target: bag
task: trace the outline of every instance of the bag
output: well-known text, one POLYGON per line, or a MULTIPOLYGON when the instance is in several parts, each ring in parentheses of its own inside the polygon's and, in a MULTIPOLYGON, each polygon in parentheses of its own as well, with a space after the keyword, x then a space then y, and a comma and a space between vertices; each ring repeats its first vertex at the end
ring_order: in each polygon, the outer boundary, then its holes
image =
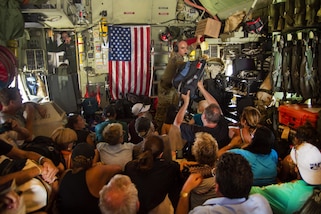
POLYGON ((88 97, 90 98, 85 98, 83 102, 82 103, 83 108, 85 116, 86 115, 94 115, 96 111, 100 110, 99 109, 98 103, 95 97, 88 97))
POLYGON ((197 86, 198 81, 203 77, 204 73, 204 69, 206 64, 206 60, 197 60, 195 61, 189 61, 185 63, 182 67, 178 68, 178 70, 175 76, 174 76, 172 84, 177 89, 179 93, 186 94, 189 89, 190 91, 190 96, 191 98, 195 98, 195 97, 197 86))
POLYGON ((25 142, 21 147, 21 149, 38 153, 48 158, 57 166, 61 163, 66 167, 65 162, 65 160, 58 146, 50 137, 42 136, 36 136, 34 140, 29 142, 25 142))
POLYGON ((133 105, 137 103, 142 103, 146 105, 151 105, 152 101, 151 103, 151 98, 145 95, 137 95, 133 93, 127 93, 126 96, 128 101, 133 105))

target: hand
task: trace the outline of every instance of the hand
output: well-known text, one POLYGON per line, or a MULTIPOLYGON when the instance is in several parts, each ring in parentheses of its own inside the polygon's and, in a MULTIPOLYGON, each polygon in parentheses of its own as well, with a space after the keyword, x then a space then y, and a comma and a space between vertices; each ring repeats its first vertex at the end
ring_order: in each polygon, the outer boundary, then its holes
POLYGON ((181 94, 182 100, 183 98, 184 103, 189 103, 190 97, 190 90, 188 90, 186 94, 181 94))
POLYGON ((200 81, 198 81, 197 85, 199 89, 204 88, 203 82, 202 78, 200 81))
POLYGON ((185 183, 182 189, 182 192, 190 193, 191 190, 197 187, 201 183, 203 179, 201 174, 199 173, 192 173, 188 178, 185 183))
POLYGON ((197 35, 196 40, 196 41, 199 45, 201 42, 201 37, 202 39, 203 35, 197 35))
POLYGON ((46 158, 43 163, 42 165, 43 167, 42 173, 42 177, 46 182, 50 183, 54 182, 55 178, 55 176, 58 172, 58 168, 52 163, 52 161, 46 158))
POLYGON ((6 123, 10 123, 11 125, 12 130, 17 131, 16 129, 19 129, 19 125, 16 120, 12 119, 8 119, 6 122, 6 123))

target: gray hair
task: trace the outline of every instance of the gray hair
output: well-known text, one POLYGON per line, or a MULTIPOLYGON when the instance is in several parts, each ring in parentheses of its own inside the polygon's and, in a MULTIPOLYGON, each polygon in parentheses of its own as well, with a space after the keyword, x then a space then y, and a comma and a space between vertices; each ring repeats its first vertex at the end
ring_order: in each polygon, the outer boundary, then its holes
POLYGON ((99 206, 102 214, 133 214, 137 213, 138 209, 139 200, 138 199, 138 192, 135 186, 127 175, 116 174, 109 182, 109 183, 102 188, 99 193, 100 197, 99 202, 99 206))

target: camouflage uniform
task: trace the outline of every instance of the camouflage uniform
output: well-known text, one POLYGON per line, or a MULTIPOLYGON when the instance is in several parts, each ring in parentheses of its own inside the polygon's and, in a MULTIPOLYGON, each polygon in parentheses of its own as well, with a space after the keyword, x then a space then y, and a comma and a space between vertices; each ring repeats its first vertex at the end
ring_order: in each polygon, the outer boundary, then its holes
POLYGON ((179 100, 179 96, 176 89, 172 86, 172 81, 176 73, 178 68, 184 63, 184 57, 175 52, 173 52, 170 57, 168 61, 168 63, 163 75, 162 76, 159 84, 159 88, 158 101, 155 117, 155 120, 160 130, 161 128, 163 123, 164 123, 166 116, 167 109, 170 104, 178 105, 179 100))

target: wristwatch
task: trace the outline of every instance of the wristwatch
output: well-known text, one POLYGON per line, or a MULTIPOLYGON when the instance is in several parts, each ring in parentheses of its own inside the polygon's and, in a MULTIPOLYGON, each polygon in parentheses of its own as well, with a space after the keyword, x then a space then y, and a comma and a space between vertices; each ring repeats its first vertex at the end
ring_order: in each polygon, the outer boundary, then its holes
POLYGON ((189 193, 185 192, 181 192, 180 195, 180 197, 184 198, 188 197, 189 193))

